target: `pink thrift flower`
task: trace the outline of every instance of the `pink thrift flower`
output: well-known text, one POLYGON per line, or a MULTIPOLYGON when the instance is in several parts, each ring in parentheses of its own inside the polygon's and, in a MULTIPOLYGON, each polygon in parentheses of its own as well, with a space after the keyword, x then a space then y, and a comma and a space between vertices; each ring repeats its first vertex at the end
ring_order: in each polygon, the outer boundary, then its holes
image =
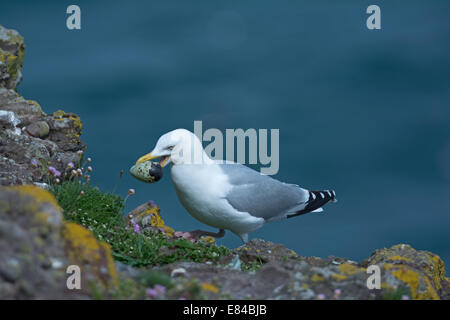
POLYGON ((158 293, 155 289, 147 288, 146 291, 146 295, 152 298, 156 298, 158 297, 158 293))
POLYGON ((140 233, 140 229, 141 230, 139 225, 133 220, 131 220, 131 222, 134 228, 133 229, 134 232, 136 233, 140 233))
POLYGON ((166 288, 163 286, 158 284, 156 285, 155 285, 153 289, 151 288, 147 288, 146 291, 146 295, 152 298, 160 298, 164 297, 166 293, 166 288))
POLYGON ((339 289, 335 289, 334 292, 334 299, 338 299, 341 293, 341 290, 339 289))
POLYGON ((154 286, 154 289, 157 291, 159 296, 164 296, 166 292, 166 290, 165 286, 163 286, 159 284, 158 284, 154 286))
POLYGON ((51 172, 54 177, 58 177, 61 176, 61 172, 57 170, 57 169, 52 166, 51 166, 48 168, 50 172, 51 172))

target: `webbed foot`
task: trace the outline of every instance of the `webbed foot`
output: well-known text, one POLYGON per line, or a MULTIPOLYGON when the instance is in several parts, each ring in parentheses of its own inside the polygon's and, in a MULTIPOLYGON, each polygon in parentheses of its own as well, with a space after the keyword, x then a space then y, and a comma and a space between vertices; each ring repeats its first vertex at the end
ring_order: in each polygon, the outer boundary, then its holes
POLYGON ((219 232, 216 233, 202 230, 195 230, 178 234, 178 236, 182 237, 189 240, 198 240, 200 237, 205 236, 210 236, 216 238, 221 238, 225 235, 225 231, 224 229, 220 229, 219 232))

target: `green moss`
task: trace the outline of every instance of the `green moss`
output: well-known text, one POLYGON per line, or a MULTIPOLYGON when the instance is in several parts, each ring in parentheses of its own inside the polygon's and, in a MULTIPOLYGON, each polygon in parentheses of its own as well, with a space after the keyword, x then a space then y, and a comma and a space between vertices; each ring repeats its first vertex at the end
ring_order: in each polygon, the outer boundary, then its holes
POLYGON ((6 29, 0 25, 0 30, 2 34, 0 41, 0 73, 8 72, 8 76, 0 79, 0 85, 10 89, 15 89, 17 85, 20 80, 19 76, 22 69, 25 55, 25 46, 23 37, 15 31, 6 29))
POLYGON ((400 287, 396 288, 389 288, 383 289, 383 293, 384 294, 380 295, 379 299, 384 300, 402 300, 404 296, 407 296, 410 300, 411 296, 411 292, 408 288, 404 287, 400 287))
POLYGON ((169 289, 173 287, 173 282, 171 277, 164 273, 156 271, 147 271, 139 276, 137 280, 141 284, 146 287, 152 287, 158 284, 163 286, 169 289))
POLYGON ((246 263, 242 263, 241 266, 241 270, 244 271, 250 272, 254 271, 258 271, 263 265, 264 263, 262 259, 258 256, 255 258, 257 258, 256 261, 249 261, 246 263))
POLYGON ((141 299, 145 298, 145 287, 141 285, 141 284, 130 278, 119 277, 118 285, 115 290, 111 291, 110 294, 112 299, 123 299, 134 300, 141 299))
POLYGON ((101 297, 101 299, 130 299, 128 300, 144 299, 146 298, 145 289, 153 287, 157 284, 164 286, 168 289, 173 287, 173 282, 171 278, 165 274, 161 272, 153 271, 149 270, 142 273, 139 277, 135 279, 123 276, 119 276, 118 284, 115 289, 108 292, 108 297, 101 297))
POLYGON ((232 251, 222 246, 210 245, 203 243, 193 243, 185 239, 170 238, 163 234, 150 233, 146 234, 134 232, 132 227, 127 224, 122 213, 123 207, 123 201, 121 197, 104 192, 94 187, 74 181, 52 186, 51 191, 55 196, 64 213, 65 219, 84 226, 93 232, 96 238, 107 243, 111 246, 112 254, 115 259, 124 263, 137 267, 141 266, 166 264, 181 260, 199 262, 216 261, 232 251))
POLYGON ((13 54, 7 52, 0 49, 0 61, 6 66, 6 70, 9 74, 10 82, 14 84, 11 88, 15 88, 15 84, 18 78, 19 74, 19 72, 22 68, 23 62, 23 58, 21 58, 13 54))

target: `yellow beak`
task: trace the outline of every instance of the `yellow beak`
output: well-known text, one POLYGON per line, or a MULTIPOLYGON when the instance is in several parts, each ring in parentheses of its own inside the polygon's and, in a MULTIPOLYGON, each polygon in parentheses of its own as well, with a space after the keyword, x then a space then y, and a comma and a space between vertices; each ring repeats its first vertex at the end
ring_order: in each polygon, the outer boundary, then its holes
POLYGON ((141 157, 137 160, 136 164, 138 164, 154 159, 159 157, 157 156, 152 156, 151 152, 141 157))
MULTIPOLYGON (((160 158, 160 156, 153 156, 151 152, 141 157, 137 160, 136 164, 138 164, 151 160, 158 158, 160 158)), ((167 163, 170 157, 171 156, 163 156, 160 162, 161 167, 164 167, 167 163)))

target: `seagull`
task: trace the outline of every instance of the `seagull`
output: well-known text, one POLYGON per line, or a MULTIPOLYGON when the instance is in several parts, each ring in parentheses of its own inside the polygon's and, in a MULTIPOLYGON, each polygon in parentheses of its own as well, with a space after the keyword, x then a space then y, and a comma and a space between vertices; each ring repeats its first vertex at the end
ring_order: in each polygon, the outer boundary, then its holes
POLYGON ((213 160, 206 154, 198 137, 187 129, 176 129, 161 136, 151 152, 139 158, 136 165, 159 157, 161 168, 171 163, 171 178, 179 201, 192 217, 207 225, 220 229, 217 233, 200 230, 188 232, 195 239, 205 235, 220 238, 225 235, 225 230, 229 230, 238 236, 244 243, 248 242, 248 234, 260 228, 268 222, 283 220, 312 212, 323 212, 322 208, 327 202, 336 202, 336 195, 334 190, 312 191, 302 188, 297 185, 284 183, 241 164, 228 161, 213 160))

